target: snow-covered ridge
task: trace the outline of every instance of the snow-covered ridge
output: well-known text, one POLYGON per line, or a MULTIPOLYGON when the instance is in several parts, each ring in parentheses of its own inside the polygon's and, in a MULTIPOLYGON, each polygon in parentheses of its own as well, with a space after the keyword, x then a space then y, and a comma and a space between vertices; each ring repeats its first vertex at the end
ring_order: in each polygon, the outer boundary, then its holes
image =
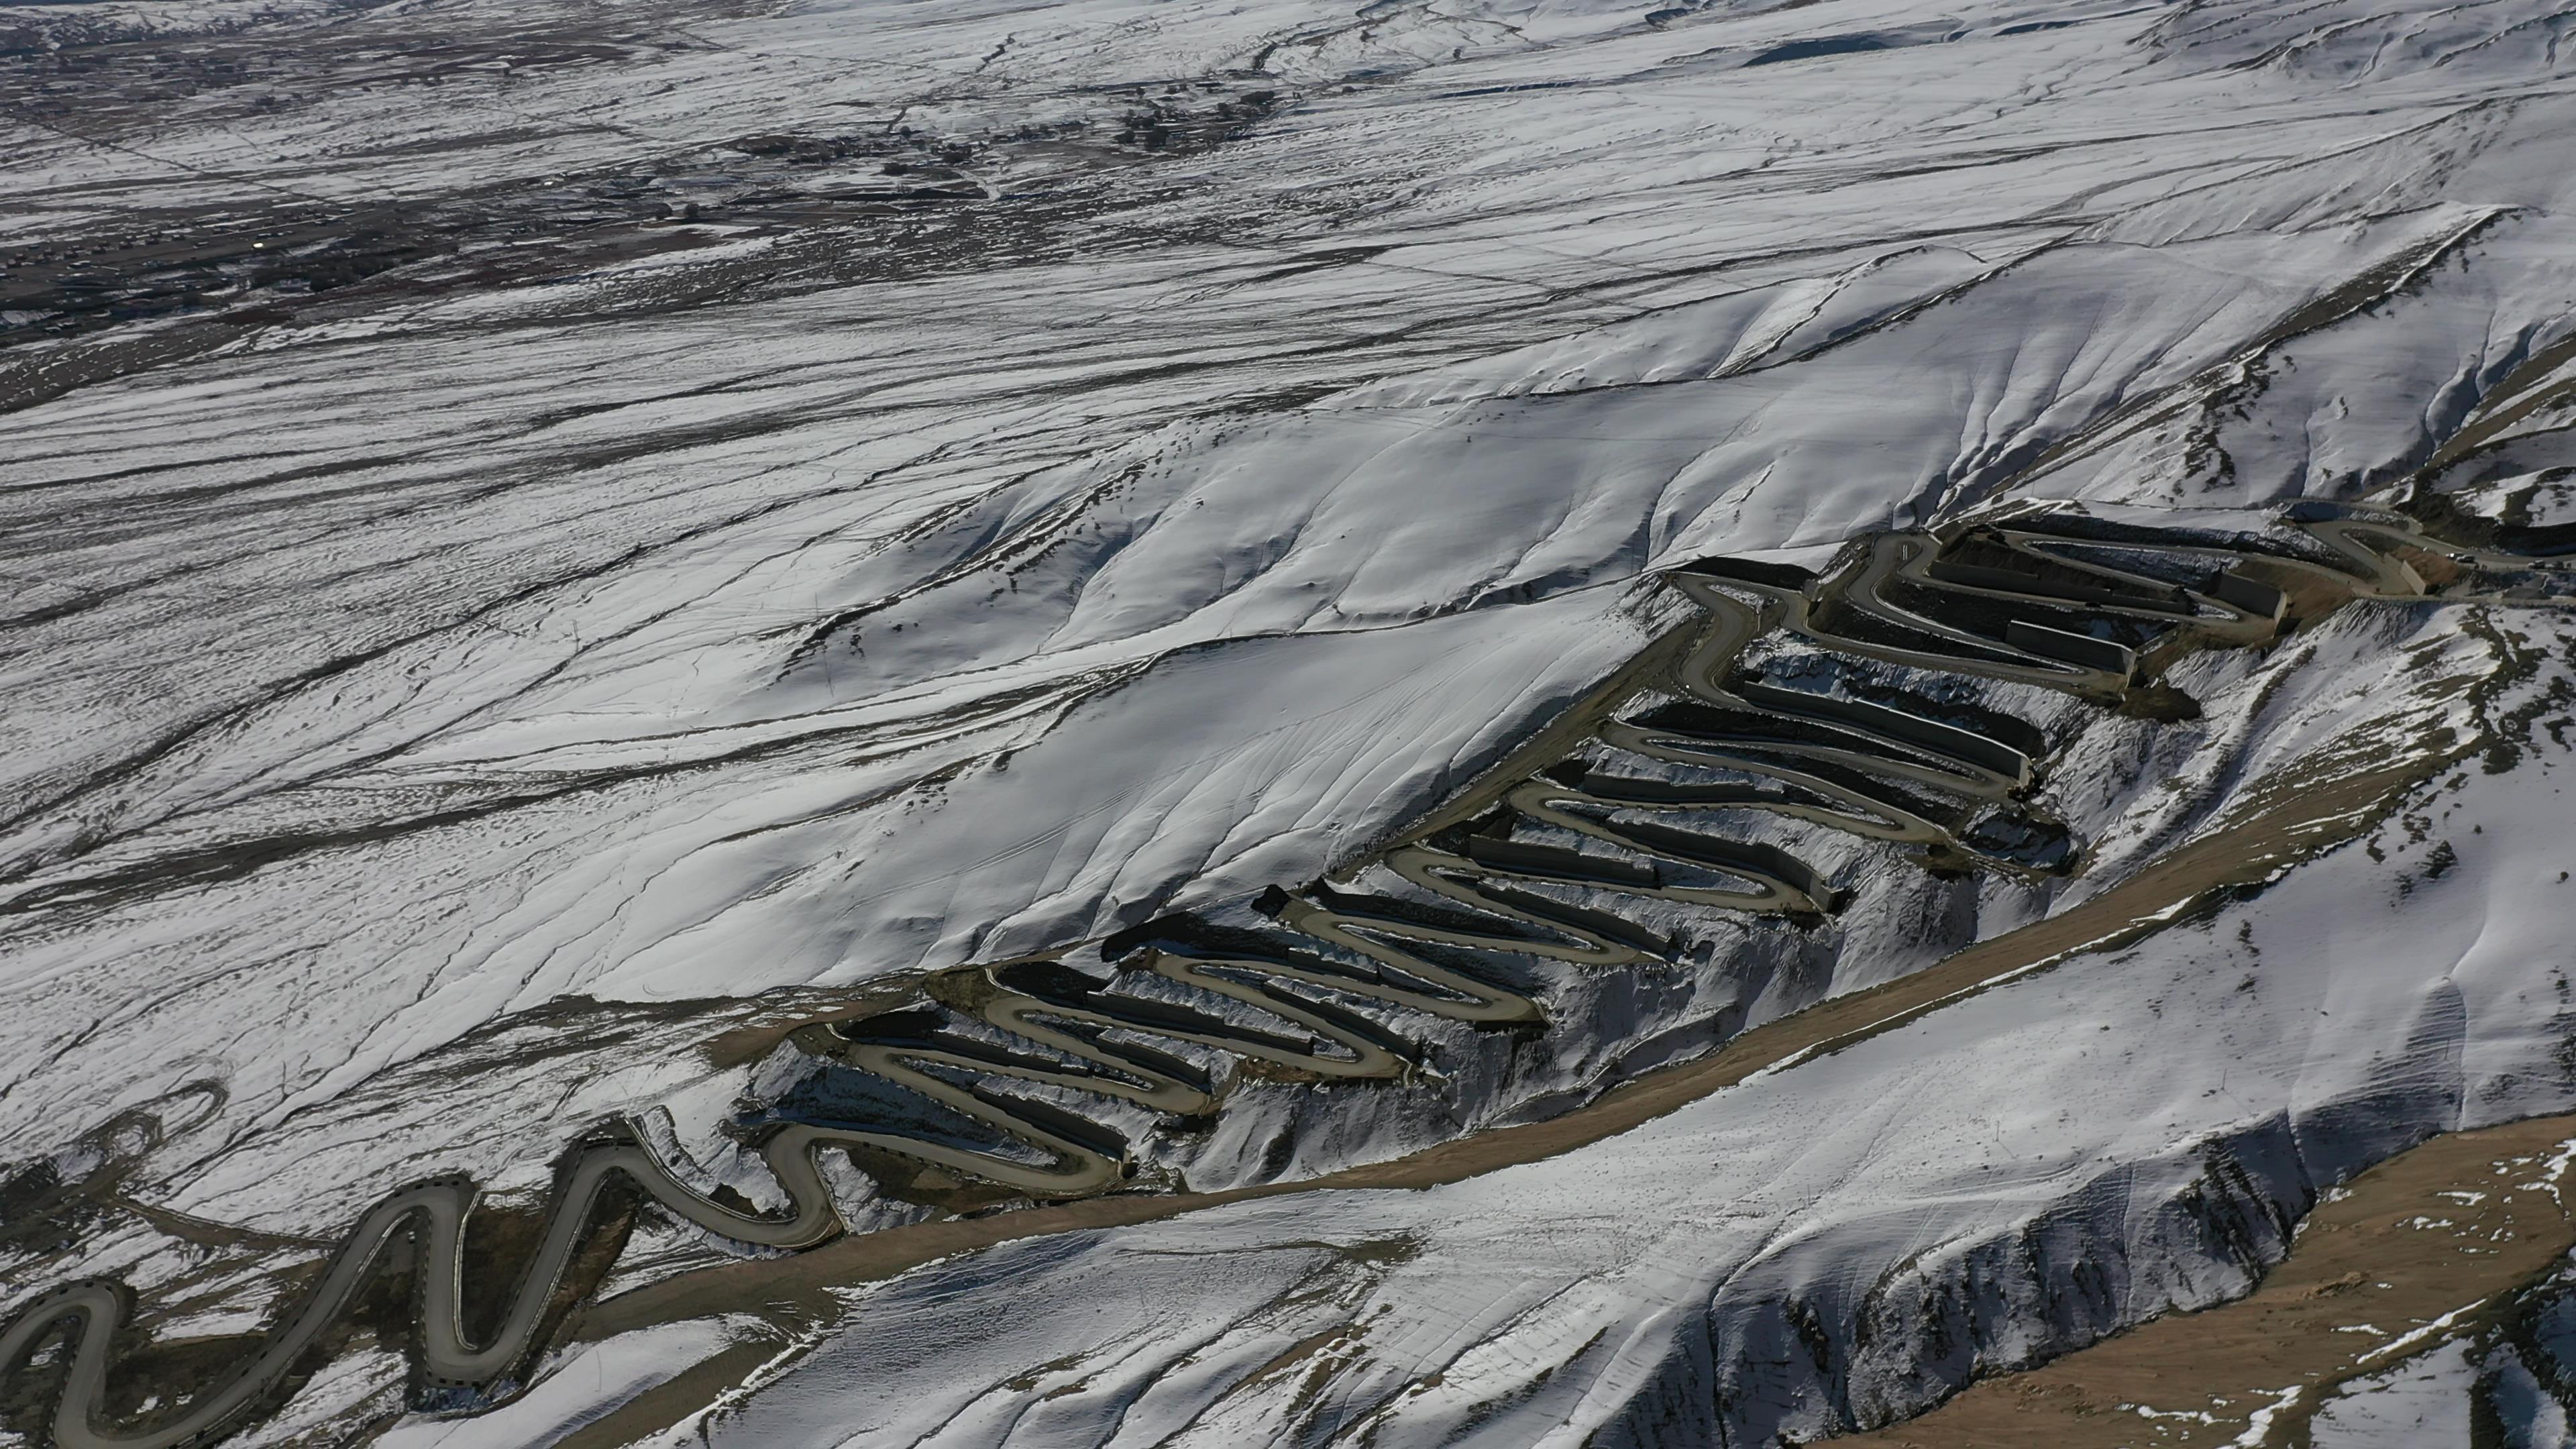
MULTIPOLYGON (((2426 730, 2472 748, 2468 764, 2408 791, 2358 839, 2243 888, 2179 902, 2168 918, 1566 1155, 1412 1193, 1350 1189, 1289 1195, 1054 1241, 1001 1246, 850 1293, 825 1326, 775 1341, 779 1375, 686 1426, 718 1443, 875 1442, 967 1434, 988 1443, 1329 1443, 1366 1431, 1386 1442, 1679 1445, 1798 1442, 1919 1412, 1978 1373, 2028 1364, 2157 1313, 2240 1294, 2287 1246, 2296 1221, 2330 1184, 2427 1135, 2576 1105, 2564 1063, 2566 959, 2556 950, 2566 747, 2520 734, 2518 714, 2566 691, 2554 665, 2465 701, 2438 682, 2471 661, 2568 648, 2563 614, 2482 621, 2417 610, 2354 612, 2275 688, 2245 691, 2258 713, 2330 715, 2425 684, 2372 738, 2386 751, 2426 730), (976 1310, 1003 1292, 1019 1309, 1004 1322, 976 1310), (1295 1373, 1267 1370, 1302 1343, 1295 1373)), ((2317 810, 2336 775, 2287 769, 2317 810)))
MULTIPOLYGON (((789 1031, 790 1055, 764 1071, 772 1100, 750 1120, 766 1174, 711 1196, 623 1130, 565 1156, 513 1311, 478 1343, 458 1327, 471 1182, 454 1175, 407 1186, 374 1207, 252 1360, 138 1441, 177 1444, 234 1428, 291 1366, 314 1355, 364 1288, 387 1238, 418 1219, 427 1295, 414 1341, 430 1386, 512 1396, 608 1183, 623 1177, 680 1220, 749 1245, 806 1249, 870 1215, 865 1199, 846 1206, 813 1161, 819 1148, 853 1151, 887 1198, 959 1205, 959 1182, 1040 1198, 1084 1197, 1138 1179, 1205 1188, 1305 1175, 1445 1134, 1441 1124, 1391 1124, 1356 1084, 1402 1079, 1415 1103, 1444 1099, 1451 1132, 1564 1110, 1637 1069, 1646 1021, 1603 1009, 1629 976, 1712 960, 1709 912, 1823 921, 1832 912, 1887 913, 1883 863, 1823 870, 1744 822, 1776 818, 1811 855, 1814 829, 1912 849, 1935 876, 1989 869, 2044 915, 2049 879, 2074 864, 2064 826, 2021 805, 2051 732, 1960 689, 1982 684, 2094 698, 2152 714, 2196 709, 2155 676, 2192 647, 2264 645, 2352 597, 2422 596, 2437 564, 2447 597, 2546 596, 2566 583, 2505 551, 2428 538, 2405 516, 2321 512, 2276 537, 2210 527, 2184 533, 2027 509, 1951 534, 1860 539, 1831 574, 1714 559, 1677 579, 1701 617, 1677 634, 1678 660, 1623 691, 1548 760, 1521 755, 1479 795, 1456 801, 1334 887, 1319 882, 1211 913, 1160 918, 1102 943, 1098 955, 1132 973, 1112 982, 1053 958, 933 977, 925 1002, 789 1031), (1533 1073, 1508 1037, 1521 1027, 1609 1065, 1570 1076, 1533 1073), (1746 652, 1776 623, 1818 654, 1770 649, 1746 672, 1746 652), (1810 675, 1846 660, 1835 688, 1784 688, 1762 677, 1810 675), (1424 1015, 1466 1030, 1423 1036, 1424 1015), (1286 1109, 1288 1129, 1246 1128, 1286 1109), (1847 671, 1876 663, 1902 683, 1847 671)), ((19 1359, 59 1322, 83 1325, 53 1432, 67 1445, 92 1442, 123 1304, 107 1284, 67 1284, 25 1307, 0 1342, 0 1361, 19 1359)), ((1716 1042, 1767 1013, 1737 991, 1684 997, 1691 1034, 1716 1042)), ((1799 949, 1831 959, 1868 937, 1831 930, 1799 949)))

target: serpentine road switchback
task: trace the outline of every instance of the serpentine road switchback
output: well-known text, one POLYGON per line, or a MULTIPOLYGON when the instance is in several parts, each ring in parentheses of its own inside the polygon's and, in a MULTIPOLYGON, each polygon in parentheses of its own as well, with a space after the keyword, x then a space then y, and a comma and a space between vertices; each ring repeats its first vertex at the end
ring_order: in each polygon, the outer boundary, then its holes
POLYGON ((727 1204, 682 1182, 627 1124, 612 1123, 566 1148, 538 1239, 512 1285, 468 1281, 465 1241, 478 1187, 462 1175, 425 1179, 382 1200, 348 1233, 315 1282, 224 1380, 142 1422, 118 1424, 107 1404, 132 1295, 111 1281, 69 1283, 20 1306, 0 1339, 0 1373, 19 1374, 57 1343, 50 1432, 63 1449, 157 1449, 219 1441, 292 1392, 359 1296, 409 1248, 417 1402, 471 1412, 511 1398, 602 1265, 583 1266, 610 1191, 629 1186, 676 1218, 753 1249, 801 1251, 845 1232, 815 1154, 832 1147, 988 1185, 997 1200, 1059 1200, 1150 1189, 1120 1128, 1007 1084, 1121 1104, 1180 1122, 1213 1122, 1227 1107, 1222 1083, 1163 1043, 1218 1050, 1290 1081, 1419 1080, 1419 1044, 1358 1008, 1367 1003, 1499 1032, 1546 1032, 1550 1016, 1537 996, 1451 963, 1459 950, 1501 953, 1607 972, 1663 958, 1670 945, 1644 922, 1548 890, 1755 912, 1793 931, 1850 904, 1827 874, 1776 846, 1648 818, 1721 810, 1765 811, 1896 847, 1933 872, 2065 873, 2084 845, 2026 801, 2049 749, 2040 725, 1943 681, 2032 686, 2151 720, 2192 708, 2161 676, 2186 651, 2262 647, 2352 600, 2554 602, 2560 575, 2492 524, 2339 506, 2167 528, 2032 505, 1936 532, 1879 532, 1851 542, 1826 572, 1715 558, 1663 576, 1692 605, 1687 622, 1531 746, 1364 860, 1426 892, 1420 901, 1316 882, 1271 888, 1252 903, 1266 930, 1169 915, 1096 942, 1097 971, 1061 954, 934 973, 906 1008, 804 1023, 786 1033, 793 1048, 896 1099, 910 1093, 983 1135, 913 1119, 771 1122, 756 1147, 791 1210, 772 1214, 727 1204), (1903 686, 1792 687, 1745 663, 1759 643, 1896 666, 1903 686), (507 1292, 508 1309, 477 1343, 466 1327, 468 1294, 507 1292), (1563 844, 1513 839, 1534 824, 1563 844))

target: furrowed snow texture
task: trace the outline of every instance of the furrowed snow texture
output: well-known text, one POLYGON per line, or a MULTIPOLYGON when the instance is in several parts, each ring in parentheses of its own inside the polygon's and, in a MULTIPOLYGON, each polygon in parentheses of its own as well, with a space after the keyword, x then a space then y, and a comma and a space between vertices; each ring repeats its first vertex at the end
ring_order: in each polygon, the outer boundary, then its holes
MULTIPOLYGON (((2536 573, 2480 605, 2481 554, 2557 550, 2576 512, 2573 24, 2559 0, 1972 0, 1936 13, 1886 0, 1264 0, 526 4, 513 0, 94 0, 0 10, 0 1281, 69 1298, 0 1397, 0 1445, 49 1435, 75 1336, 120 1433, 197 1416, 246 1445, 548 1443, 714 1357, 736 1367, 674 1434, 727 1445, 1760 1444, 1888 1421, 1981 1374, 2240 1288, 2316 1189, 2432 1131, 2576 1107, 2560 881, 2567 632, 2536 573), (2261 889, 2140 919, 2110 944, 1578 1151, 1413 1194, 1301 1184, 1581 1109, 1625 1081, 2094 901, 2173 857, 2242 849, 2261 889), (722 1285, 767 1282, 756 1240, 1003 1209, 1116 1176, 1114 1195, 1298 1187, 1286 1201, 964 1255, 799 1318, 722 1285), (392 1300, 435 1276, 447 1217, 463 1262, 455 1386, 430 1383, 438 1325, 392 1300), (364 1223, 383 1265, 298 1363, 274 1363, 364 1223), (636 1288, 703 1293, 705 1314, 588 1339, 636 1288), (2251 649, 2272 603, 2299 623, 2357 578, 2376 599, 2251 649)), ((2423 1403, 2571 1404, 2532 1333, 2316 1429, 2383 1435, 2423 1403)))

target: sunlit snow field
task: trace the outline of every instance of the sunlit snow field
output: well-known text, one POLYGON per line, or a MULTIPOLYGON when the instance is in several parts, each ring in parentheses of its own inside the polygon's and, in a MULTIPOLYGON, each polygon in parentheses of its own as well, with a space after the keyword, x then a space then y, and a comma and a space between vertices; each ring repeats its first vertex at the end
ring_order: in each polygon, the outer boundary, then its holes
MULTIPOLYGON (((459 1169, 526 1190, 603 1114, 642 1113, 702 1152, 751 1073, 693 1051, 767 992, 830 993, 1073 943, 1342 864, 1491 766, 1657 635, 1654 575, 1712 553, 1819 564, 1848 538, 2022 497, 2211 510, 2564 469, 2576 332, 2576 15, 2541 0, 1614 4, 1601 0, 1170 3, 228 3, 4 5, 0 248, 363 205, 497 217, 454 252, 343 290, 245 297, 247 320, 155 319, 0 350, 0 1165, 56 1159, 135 1108, 162 1119, 123 1192, 266 1241, 328 1238, 399 1181, 459 1169), (876 151, 787 166, 744 137, 900 135, 956 195, 892 205, 876 151), (676 211, 623 253, 581 253, 583 187, 650 174, 676 211), (155 90, 152 67, 198 42, 258 51, 241 76, 155 90), (1139 108, 1202 117, 1227 115, 1149 146, 1139 108)), ((1817 1435, 1929 1402, 1943 1353, 1914 1319, 1849 1342, 1897 1264, 1929 1281, 2012 1242, 2109 1260, 2137 1311, 2240 1292, 2248 1271, 2159 1246, 2211 1143, 2284 1179, 2325 1181, 2430 1133, 2576 1105, 2554 1051, 2568 959, 2563 747, 2542 734, 2508 766, 2465 765, 2418 803, 2462 868, 2416 887, 2431 836, 2390 823, 2261 892, 1568 1154, 1425 1192, 1321 1192, 993 1249, 864 1286, 727 1400, 655 1441, 754 1445, 1723 1444, 1817 1435), (1328 1374, 1253 1371, 1326 1332, 1328 1374)), ((2378 605, 2336 621, 2305 665, 2207 664, 2204 719, 2152 763, 2202 813, 2339 731, 2523 731, 2426 683, 2503 647, 2441 609, 2378 605)), ((488 1419, 402 1417, 395 1355, 329 1378, 242 1443, 535 1444, 770 1326, 739 1306, 565 1352, 559 1376, 488 1419)), ((167 1242, 123 1219, 45 1271, 175 1274, 167 1242)), ((1995 1356, 2072 1331, 2038 1289, 1981 1306, 1995 1356)), ((2205 818, 2104 795, 2102 859, 2205 818)), ((251 1328, 273 1293, 247 1257, 195 1326, 251 1328)), ((2543 615, 2519 629, 2546 691, 2576 639, 2543 615)))

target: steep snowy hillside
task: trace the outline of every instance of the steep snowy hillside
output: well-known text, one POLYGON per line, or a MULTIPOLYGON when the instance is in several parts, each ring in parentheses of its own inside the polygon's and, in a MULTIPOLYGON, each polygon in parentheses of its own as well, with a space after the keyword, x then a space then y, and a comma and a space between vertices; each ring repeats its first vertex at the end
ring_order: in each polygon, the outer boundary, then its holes
MULTIPOLYGON (((89 0, 0 11, 0 1311, 0 1443, 1764 1444, 1876 1429, 2152 1316, 2245 1295, 2340 1183, 2428 1138, 2576 1111, 2561 764, 2576 675, 2576 230, 2576 11, 2543 4, 1466 0, 527 5, 513 0, 89 0)), ((2350 1442, 2473 1417, 2510 1443, 2564 1443, 2576 1397, 2564 1272, 2524 1264, 2421 1323, 2334 1323, 2385 1355, 2156 1418, 2158 1442, 2350 1442)))

